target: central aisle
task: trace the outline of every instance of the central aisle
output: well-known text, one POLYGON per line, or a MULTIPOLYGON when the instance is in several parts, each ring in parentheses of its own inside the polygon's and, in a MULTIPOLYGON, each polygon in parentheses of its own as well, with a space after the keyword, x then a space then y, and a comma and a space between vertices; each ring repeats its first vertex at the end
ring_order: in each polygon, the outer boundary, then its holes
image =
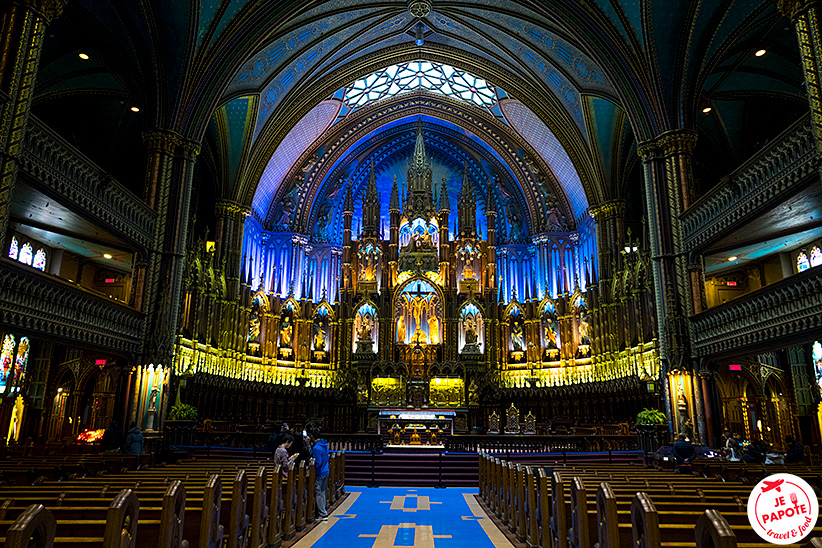
POLYGON ((342 546, 346 548, 513 548, 511 544, 482 510, 474 496, 478 489, 384 488, 345 487, 349 496, 329 518, 329 522, 321 523, 292 548, 336 548, 342 546))

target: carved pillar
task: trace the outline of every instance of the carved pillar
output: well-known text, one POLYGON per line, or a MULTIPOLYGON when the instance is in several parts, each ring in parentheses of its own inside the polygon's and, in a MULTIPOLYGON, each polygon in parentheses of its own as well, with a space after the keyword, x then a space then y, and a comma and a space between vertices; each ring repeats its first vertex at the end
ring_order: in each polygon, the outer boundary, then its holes
POLYGON ((623 222, 626 203, 622 200, 613 200, 594 206, 590 210, 596 224, 598 263, 598 277, 601 282, 605 282, 611 279, 614 272, 617 268, 618 256, 625 246, 625 236, 623 222))
POLYGON ((690 368, 690 328, 688 317, 693 314, 687 265, 683 255, 682 230, 680 216, 690 203, 692 175, 691 168, 691 153, 696 143, 696 132, 680 129, 666 132, 651 141, 641 144, 638 148, 638 153, 643 163, 647 212, 649 220, 650 244, 660 345, 662 393, 670 420, 671 414, 667 372, 671 369, 690 368))
POLYGON ((691 296, 691 309, 694 314, 698 314, 707 309, 707 298, 705 286, 704 263, 704 258, 700 255, 693 264, 688 265, 688 273, 691 296))
POLYGON ((13 0, 2 3, 0 15, 0 238, 6 234, 11 200, 18 169, 18 158, 22 151, 25 132, 33 96, 40 55, 47 25, 62 13, 65 0, 13 0))
POLYGON ((147 319, 144 334, 143 362, 168 366, 172 364, 182 283, 189 216, 189 211, 194 163, 199 150, 199 145, 173 132, 164 130, 156 130, 143 134, 148 153, 146 187, 148 204, 158 214, 153 243, 147 267, 144 297, 144 305, 147 319))
POLYGON ((221 200, 215 205, 216 221, 216 229, 215 254, 216 264, 223 268, 226 278, 226 289, 230 300, 237 299, 239 288, 239 274, 242 256, 242 243, 245 219, 250 213, 250 209, 230 200, 221 200))
POLYGON ((820 77, 822 70, 822 4, 819 0, 774 0, 781 12, 792 20, 796 31, 805 81, 805 86, 808 97, 811 114, 811 121, 818 151, 822 152, 822 82, 820 77))

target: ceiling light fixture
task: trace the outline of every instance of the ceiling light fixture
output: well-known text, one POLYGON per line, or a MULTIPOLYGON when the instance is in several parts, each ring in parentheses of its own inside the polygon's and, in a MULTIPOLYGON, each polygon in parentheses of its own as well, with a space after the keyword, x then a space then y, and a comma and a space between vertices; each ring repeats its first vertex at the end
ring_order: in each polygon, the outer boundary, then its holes
POLYGON ((421 47, 424 43, 424 37, 423 28, 422 24, 418 24, 416 27, 415 36, 415 44, 421 47))
POLYGON ((765 56, 766 50, 765 49, 760 49, 755 52, 755 56, 760 57, 762 57, 764 54, 765 56))
POLYGON ((113 258, 112 254, 106 253, 102 255, 105 259, 109 259, 109 260, 113 258))
POLYGON ((728 258, 728 261, 731 262, 735 261, 739 258, 736 256, 732 256, 728 258))
POLYGON ((710 112, 711 112, 712 108, 713 107, 707 106, 702 109, 702 112, 706 114, 710 112))
POLYGON ((80 52, 78 55, 80 59, 84 60, 88 60, 90 57, 87 53, 83 52, 80 52))
POLYGON ((139 112, 140 108, 136 106, 133 106, 129 109, 133 112, 139 112))

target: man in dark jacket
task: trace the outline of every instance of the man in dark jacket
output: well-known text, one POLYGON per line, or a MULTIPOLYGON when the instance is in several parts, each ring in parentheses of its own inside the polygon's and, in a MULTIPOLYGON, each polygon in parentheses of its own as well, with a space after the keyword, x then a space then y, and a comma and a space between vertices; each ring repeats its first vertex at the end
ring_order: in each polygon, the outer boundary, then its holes
POLYGON ((310 434, 310 439, 313 444, 312 453, 312 457, 315 462, 315 472, 316 476, 315 491, 315 497, 318 515, 322 521, 328 521, 328 515, 326 505, 326 495, 329 473, 329 456, 327 442, 325 439, 321 439, 321 433, 319 428, 314 428, 310 434))
POLYGON ((101 442, 101 447, 105 453, 114 453, 119 452, 123 443, 123 432, 116 420, 112 420, 109 426, 104 433, 101 442))

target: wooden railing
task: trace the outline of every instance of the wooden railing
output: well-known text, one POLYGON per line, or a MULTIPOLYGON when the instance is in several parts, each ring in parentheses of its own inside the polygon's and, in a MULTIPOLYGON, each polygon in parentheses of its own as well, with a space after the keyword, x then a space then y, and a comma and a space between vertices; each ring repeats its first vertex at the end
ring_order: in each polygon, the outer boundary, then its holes
POLYGON ((636 435, 486 435, 457 435, 446 438, 444 442, 446 451, 459 452, 472 452, 485 451, 493 453, 546 453, 559 452, 624 451, 636 450, 638 446, 636 435))

